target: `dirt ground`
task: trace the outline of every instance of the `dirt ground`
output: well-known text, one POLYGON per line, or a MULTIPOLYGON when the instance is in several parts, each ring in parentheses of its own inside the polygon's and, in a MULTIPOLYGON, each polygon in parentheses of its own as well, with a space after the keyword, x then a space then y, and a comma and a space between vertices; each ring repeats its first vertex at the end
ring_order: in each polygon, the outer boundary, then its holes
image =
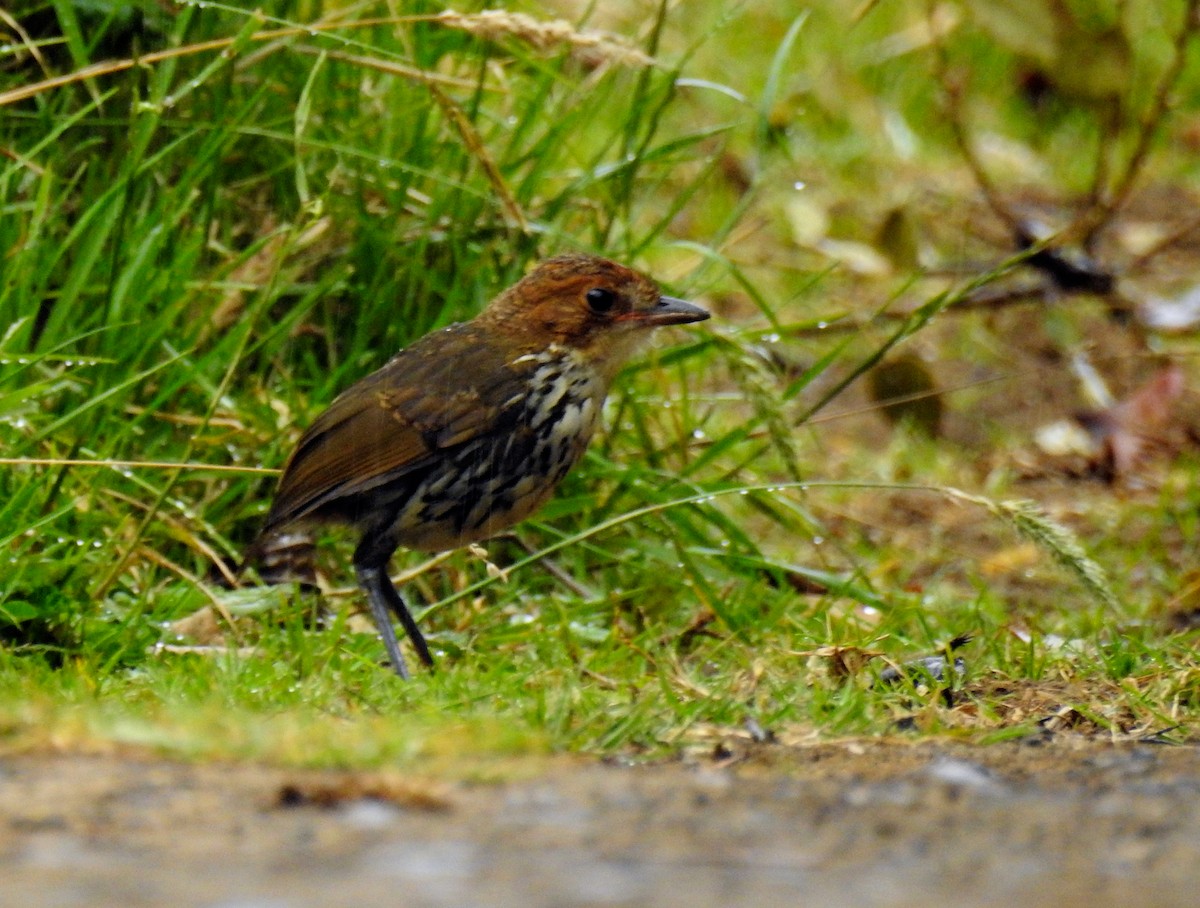
POLYGON ((1191 906, 1200 887, 1200 753, 1192 746, 1024 741, 986 747, 862 741, 787 748, 766 743, 687 764, 631 765, 562 757, 526 780, 440 783, 398 774, 293 770, 245 765, 192 765, 134 756, 20 755, 0 759, 0 865, 4 904, 28 906, 211 906, 252 908, 383 904, 413 906, 704 906, 708 905, 905 906, 1191 906))

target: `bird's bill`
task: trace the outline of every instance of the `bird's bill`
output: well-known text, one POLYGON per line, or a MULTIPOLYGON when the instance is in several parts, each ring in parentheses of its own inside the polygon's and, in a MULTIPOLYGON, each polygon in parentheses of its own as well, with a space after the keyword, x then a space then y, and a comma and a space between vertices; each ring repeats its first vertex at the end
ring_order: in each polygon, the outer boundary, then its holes
POLYGON ((709 312, 689 302, 668 296, 661 296, 655 306, 644 309, 635 309, 624 317, 642 326, 653 327, 691 323, 709 319, 709 312))

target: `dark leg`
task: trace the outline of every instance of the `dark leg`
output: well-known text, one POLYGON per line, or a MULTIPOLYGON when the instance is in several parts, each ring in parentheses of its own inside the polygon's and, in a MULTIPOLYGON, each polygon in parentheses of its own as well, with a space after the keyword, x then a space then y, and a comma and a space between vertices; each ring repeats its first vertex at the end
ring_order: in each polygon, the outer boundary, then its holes
POLYGON ((367 533, 353 556, 359 585, 367 594, 372 615, 381 636, 390 662, 399 676, 407 681, 409 673, 399 647, 392 621, 392 613, 399 620, 424 665, 432 667, 434 662, 426 642, 403 599, 391 581, 387 571, 387 564, 395 545, 389 546, 383 538, 367 533))

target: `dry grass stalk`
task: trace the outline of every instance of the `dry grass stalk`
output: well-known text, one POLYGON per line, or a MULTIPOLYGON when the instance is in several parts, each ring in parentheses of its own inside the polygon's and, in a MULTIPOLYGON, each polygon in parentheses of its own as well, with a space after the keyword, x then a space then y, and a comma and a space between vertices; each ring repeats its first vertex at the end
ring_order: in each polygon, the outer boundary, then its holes
POLYGON ((510 12, 505 10, 486 10, 472 14, 462 14, 449 9, 436 16, 434 20, 448 27, 459 29, 486 40, 497 41, 507 38, 517 39, 539 50, 547 51, 566 46, 586 64, 613 63, 637 67, 652 66, 655 60, 617 36, 597 31, 580 31, 564 19, 539 20, 527 14, 510 12))

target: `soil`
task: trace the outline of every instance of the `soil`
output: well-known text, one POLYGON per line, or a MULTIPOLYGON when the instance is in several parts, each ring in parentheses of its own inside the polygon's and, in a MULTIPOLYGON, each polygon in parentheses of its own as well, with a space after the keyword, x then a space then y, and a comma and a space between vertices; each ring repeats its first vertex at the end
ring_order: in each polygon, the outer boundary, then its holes
POLYGON ((1062 737, 1029 739, 991 746, 865 741, 789 746, 768 743, 721 745, 700 761, 645 765, 555 758, 533 778, 485 782, 435 782, 393 772, 310 771, 247 765, 192 765, 132 755, 25 754, 0 758, 0 866, 5 904, 28 906, 214 906, 252 908, 385 904, 410 906, 686 906, 728 905, 885 906, 1191 906, 1200 886, 1200 752, 1194 747, 1144 743, 1073 742, 1062 737))

